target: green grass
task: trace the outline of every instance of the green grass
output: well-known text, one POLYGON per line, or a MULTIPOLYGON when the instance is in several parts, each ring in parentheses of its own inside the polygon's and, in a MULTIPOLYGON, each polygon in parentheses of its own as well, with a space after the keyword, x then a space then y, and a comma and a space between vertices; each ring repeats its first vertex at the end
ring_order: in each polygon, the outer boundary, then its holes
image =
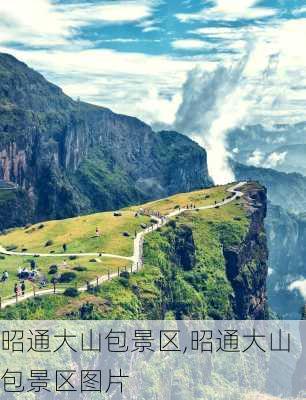
MULTIPOLYGON (((147 203, 141 207, 153 210, 158 211, 165 215, 166 215, 175 209, 176 206, 185 207, 189 204, 194 204, 198 207, 214 204, 215 201, 220 202, 228 196, 231 196, 231 193, 227 192, 227 189, 234 185, 230 184, 228 185, 215 187, 187 193, 182 193, 171 196, 167 198, 147 203)), ((135 206, 127 208, 134 211, 138 210, 140 206, 135 206)))
POLYGON ((141 224, 149 222, 149 218, 144 216, 135 217, 135 213, 131 211, 124 211, 121 217, 116 217, 110 212, 100 213, 79 217, 63 220, 50 221, 41 223, 25 228, 14 229, 8 233, 0 236, 0 244, 5 247, 14 245, 17 246, 17 250, 27 249, 27 252, 38 253, 49 253, 52 251, 56 253, 63 253, 63 244, 67 244, 67 252, 72 253, 101 252, 115 254, 125 256, 132 256, 133 252, 133 239, 135 232, 142 230, 141 224), (95 236, 96 226, 100 229, 101 234, 100 238, 95 236), (54 243, 46 248, 46 243, 50 240, 54 243), (123 236, 123 232, 128 232, 130 237, 123 236))
MULTIPOLYGON (((96 258, 101 262, 89 262, 93 258, 87 257, 78 258, 75 260, 71 260, 68 258, 59 257, 45 258, 41 257, 37 258, 12 256, 6 256, 4 260, 0 259, 0 274, 6 270, 9 272, 9 279, 4 283, 0 283, 0 296, 3 300, 14 296, 13 287, 14 289, 14 284, 18 282, 17 272, 19 267, 26 267, 30 270, 30 265, 29 260, 34 259, 41 277, 45 277, 48 282, 46 288, 52 288, 53 286, 50 282, 53 276, 59 276, 65 272, 71 271, 76 273, 76 279, 74 279, 72 283, 66 284, 57 284, 58 289, 77 285, 78 288, 85 285, 86 281, 92 281, 101 276, 108 274, 108 270, 111 273, 116 272, 119 267, 120 272, 126 268, 130 269, 131 263, 128 261, 112 258, 96 258), (49 274, 48 272, 51 265, 58 265, 58 273, 54 275, 49 274), (79 266, 85 267, 87 271, 78 271, 74 269, 79 266), (63 267, 64 259, 67 263, 67 266, 63 267)), ((26 291, 33 291, 33 284, 26 280, 26 291)), ((40 288, 39 279, 35 285, 36 290, 40 288)))
MULTIPOLYGON (((250 227, 243 198, 216 209, 187 212, 175 218, 176 228, 169 225, 145 237, 144 256, 145 266, 139 273, 130 275, 128 279, 123 278, 115 279, 102 285, 96 293, 85 293, 74 299, 58 295, 28 301, 15 307, 21 317, 37 319, 41 314, 42 318, 80 318, 81 305, 88 302, 94 306, 90 318, 127 319, 191 318, 233 318, 233 312, 229 298, 232 292, 232 288, 226 276, 224 259, 221 244, 227 246, 240 244, 250 227), (195 254, 196 262, 192 269, 187 271, 173 262, 172 253, 177 230, 182 226, 187 226, 191 228, 195 245, 195 254), (41 310, 46 306, 46 313, 37 310, 41 310)), ((149 217, 135 217, 135 213, 141 206, 135 206, 124 210, 121 217, 116 217, 111 213, 101 213, 58 221, 50 221, 24 228, 15 229, 0 237, 0 244, 4 246, 16 245, 19 250, 26 248, 31 252, 62 252, 62 244, 66 243, 68 247, 67 252, 105 252, 131 256, 135 230, 141 230, 140 224, 149 222, 149 217), (97 225, 102 233, 100 238, 94 237, 97 225), (47 240, 53 240, 52 246, 44 247, 47 240), (128 231, 131 235, 128 239, 121 234, 128 231)), ((72 270, 78 277, 72 282, 61 287, 83 286, 86 281, 119 269, 131 268, 127 261, 101 257, 101 263, 92 263, 88 257, 79 257, 75 260, 66 259, 69 266, 64 270, 61 266, 59 273, 72 270), (79 272, 73 269, 80 264, 88 270, 79 272)), ((142 206, 165 214, 173 210, 178 203, 181 207, 193 202, 198 206, 213 204, 222 200, 231 194, 226 190, 230 185, 226 186, 176 195, 169 198, 146 204, 142 206)), ((9 282, 0 285, 0 297, 12 296, 13 286, 16 281, 16 271, 19 266, 29 265, 28 261, 31 257, 6 256, 4 260, 0 260, 0 273, 7 269, 10 275, 9 282)), ((42 275, 48 276, 49 281, 52 276, 47 273, 51 264, 62 265, 64 257, 48 258, 34 258, 42 275)), ((9 317, 13 312, 2 311, 2 317, 9 317)), ((27 290, 32 290, 31 284, 27 284, 27 290)))

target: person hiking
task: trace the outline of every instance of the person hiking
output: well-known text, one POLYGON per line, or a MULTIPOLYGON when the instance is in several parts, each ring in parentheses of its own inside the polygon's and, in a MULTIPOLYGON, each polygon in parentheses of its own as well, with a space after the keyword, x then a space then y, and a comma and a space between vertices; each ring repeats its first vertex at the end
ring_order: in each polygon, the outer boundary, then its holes
POLYGON ((20 289, 21 288, 22 295, 26 294, 25 293, 26 285, 25 287, 25 283, 23 280, 21 283, 20 289))
POLYGON ((67 246, 65 242, 63 245, 63 251, 66 252, 67 250, 67 246))
POLYGON ((15 283, 14 288, 14 292, 15 296, 18 296, 18 285, 19 284, 15 283))
POLYGON ((21 292, 22 293, 20 284, 18 284, 17 287, 17 296, 21 296, 21 292))

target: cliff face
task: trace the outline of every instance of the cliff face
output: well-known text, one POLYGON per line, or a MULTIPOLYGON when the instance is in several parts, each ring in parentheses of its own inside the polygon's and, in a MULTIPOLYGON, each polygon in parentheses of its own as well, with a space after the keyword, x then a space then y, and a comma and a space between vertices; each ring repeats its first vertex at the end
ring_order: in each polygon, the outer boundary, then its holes
POLYGON ((268 269, 267 263, 268 257, 267 241, 265 233, 264 222, 266 216, 267 208, 266 190, 258 185, 248 184, 244 197, 246 202, 245 205, 250 222, 247 234, 244 239, 240 244, 233 246, 225 246, 223 249, 226 265, 227 276, 234 290, 233 303, 234 313, 238 319, 265 319, 266 307, 266 284, 268 269))
POLYGON ((300 318, 300 308, 304 305, 304 300, 301 293, 297 290, 291 291, 289 288, 292 282, 303 280, 305 276, 306 260, 305 242, 306 236, 306 220, 305 216, 306 202, 306 178, 300 174, 294 173, 289 174, 269 169, 245 166, 237 163, 233 165, 237 179, 253 179, 262 183, 267 187, 268 199, 268 211, 265 223, 267 232, 269 253, 269 260, 270 272, 268 282, 268 288, 269 304, 272 310, 276 312, 281 318, 292 319, 300 318))
MULTIPOLYGON (((264 222, 267 210, 266 189, 259 184, 250 182, 241 189, 244 193, 243 197, 224 207, 192 213, 184 213, 166 227, 146 238, 145 253, 145 263, 150 266, 159 267, 161 272, 161 278, 158 286, 161 290, 161 296, 163 303, 162 313, 158 312, 153 318, 166 318, 169 314, 178 319, 190 318, 195 319, 264 319, 268 318, 266 286, 268 270, 268 253, 264 222)), ((220 192, 220 198, 226 197, 226 192, 220 192)))
POLYGON ((304 303, 304 297, 297 291, 290 291, 288 286, 293 282, 302 280, 305 275, 306 265, 306 250, 305 246, 306 236, 306 220, 305 215, 295 215, 288 212, 280 207, 269 204, 268 209, 268 216, 266 226, 270 251, 270 258, 271 272, 268 282, 269 303, 274 311, 286 319, 300 319, 300 310, 304 303))
MULTIPOLYGON (((149 126, 135 118, 116 114, 107 109, 72 100, 57 87, 49 83, 39 74, 9 55, 0 54, 0 180, 14 182, 29 200, 24 206, 29 209, 27 215, 33 215, 35 220, 69 217, 81 213, 117 208, 128 204, 166 196, 175 192, 186 191, 211 185, 207 169, 206 152, 195 143, 186 137, 175 132, 154 133, 149 126)), ((0 228, 14 225, 9 216, 0 213, 0 228)))

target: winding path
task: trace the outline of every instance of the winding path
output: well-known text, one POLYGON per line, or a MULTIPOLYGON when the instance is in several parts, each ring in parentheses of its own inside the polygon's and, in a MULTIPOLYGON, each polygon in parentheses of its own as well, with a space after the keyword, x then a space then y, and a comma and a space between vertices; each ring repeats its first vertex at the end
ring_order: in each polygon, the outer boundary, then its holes
MULTIPOLYGON (((226 190, 234 195, 221 202, 211 205, 204 206, 193 209, 181 208, 173 211, 163 218, 151 217, 156 220, 156 223, 140 232, 136 236, 134 240, 134 248, 132 257, 126 257, 118 255, 105 253, 76 253, 72 254, 64 253, 31 253, 8 251, 1 246, 0 247, 0 254, 8 255, 21 256, 57 257, 67 257, 71 256, 86 257, 107 257, 132 261, 131 272, 137 272, 143 265, 143 244, 145 235, 150 233, 165 225, 170 221, 168 220, 185 212, 192 212, 200 210, 212 209, 218 207, 223 206, 232 202, 243 195, 238 189, 247 183, 245 182, 241 182, 226 190)), ((18 299, 18 303, 36 296, 42 296, 55 293, 59 294, 64 292, 65 289, 53 289, 37 290, 34 296, 34 291, 26 293, 26 294, 18 299)), ((118 276, 117 272, 105 275, 104 275, 89 283, 92 285, 100 284, 106 281, 118 276)), ((16 304, 16 298, 14 297, 1 302, 1 310, 8 306, 16 304)), ((84 292, 87 290, 87 286, 82 286, 84 287, 78 288, 79 292, 84 292)))

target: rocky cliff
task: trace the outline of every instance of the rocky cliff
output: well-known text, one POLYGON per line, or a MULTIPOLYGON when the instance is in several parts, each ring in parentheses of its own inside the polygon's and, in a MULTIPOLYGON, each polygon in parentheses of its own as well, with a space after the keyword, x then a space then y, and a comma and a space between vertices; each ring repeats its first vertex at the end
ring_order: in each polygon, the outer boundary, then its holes
POLYGON ((148 316, 161 319, 171 317, 178 319, 190 318, 195 319, 211 318, 216 319, 267 319, 268 315, 266 286, 268 271, 268 255, 267 242, 264 223, 267 211, 267 202, 266 189, 257 183, 250 182, 241 189, 244 194, 242 198, 225 207, 210 211, 206 210, 194 214, 190 213, 183 214, 161 231, 155 233, 146 239, 145 252, 145 262, 152 267, 160 266, 161 277, 158 283, 163 301, 162 309, 155 310, 156 314, 148 316))
POLYGON ((268 199, 268 210, 265 222, 268 240, 270 272, 268 282, 269 305, 281 318, 292 319, 300 318, 300 309, 304 303, 302 292, 298 290, 290 291, 290 285, 297 281, 301 282, 305 279, 306 257, 305 247, 306 229, 306 220, 305 216, 306 202, 306 178, 300 174, 294 173, 289 174, 269 169, 247 166, 241 164, 233 163, 235 174, 237 179, 252 179, 258 181, 267 187, 268 199))
POLYGON ((271 268, 268 282, 269 302, 272 309, 279 315, 287 319, 300 319, 300 310, 305 301, 301 292, 297 290, 291 291, 289 286, 295 282, 304 280, 306 268, 306 250, 305 246, 306 236, 306 218, 305 214, 297 215, 292 214, 280 207, 269 204, 266 226, 270 251, 270 264, 271 268))
MULTIPOLYGON (((156 133, 147 125, 138 119, 114 113, 107 109, 72 100, 62 92, 60 88, 46 81, 42 76, 11 56, 0 53, 0 180, 12 182, 23 192, 22 196, 15 194, 15 201, 21 198, 27 199, 20 205, 27 209, 21 222, 24 223, 35 220, 69 217, 81 213, 118 208, 125 205, 165 196, 177 192, 186 191, 211 185, 207 169, 206 152, 195 143, 186 137, 175 132, 164 132, 156 133)), ((17 220, 12 218, 2 210, 0 214, 0 229, 17 224, 17 220)))
POLYGON ((267 242, 264 225, 267 211, 267 203, 266 190, 258 185, 249 183, 244 191, 245 207, 250 222, 247 233, 242 242, 236 245, 228 245, 223 247, 223 251, 225 259, 227 276, 234 290, 233 303, 234 313, 238 319, 265 319, 266 313, 266 284, 268 269, 267 263, 268 259, 268 253, 267 242))

